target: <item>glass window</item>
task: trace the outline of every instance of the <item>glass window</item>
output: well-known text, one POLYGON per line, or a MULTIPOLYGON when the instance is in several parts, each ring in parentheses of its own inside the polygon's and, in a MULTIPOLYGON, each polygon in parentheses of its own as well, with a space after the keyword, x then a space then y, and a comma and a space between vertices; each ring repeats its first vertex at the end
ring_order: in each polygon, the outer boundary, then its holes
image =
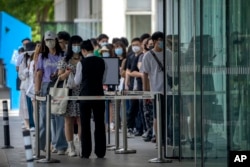
POLYGON ((127 11, 151 11, 151 0, 127 0, 127 11))

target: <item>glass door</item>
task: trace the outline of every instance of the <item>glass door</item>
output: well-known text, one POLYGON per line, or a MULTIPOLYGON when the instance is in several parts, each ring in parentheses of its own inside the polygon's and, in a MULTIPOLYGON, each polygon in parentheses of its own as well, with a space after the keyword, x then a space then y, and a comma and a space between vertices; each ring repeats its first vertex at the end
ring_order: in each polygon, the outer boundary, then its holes
POLYGON ((226 66, 226 17, 225 0, 219 0, 215 1, 207 0, 167 0, 167 25, 166 30, 167 34, 166 43, 173 53, 172 66, 174 87, 173 88, 173 110, 171 118, 172 131, 169 135, 170 141, 168 148, 168 156, 183 159, 191 159, 195 166, 213 166, 216 162, 220 164, 219 166, 226 166, 227 162, 227 130, 226 113, 227 109, 226 82, 226 73, 224 70, 226 66))
POLYGON ((229 151, 250 151, 250 111, 249 113, 250 107, 250 77, 249 72, 250 60, 249 56, 250 50, 250 42, 249 38, 250 32, 249 25, 250 27, 250 21, 248 18, 250 14, 250 1, 246 0, 228 0, 228 28, 229 26, 228 35, 228 66, 230 70, 228 76, 228 106, 229 108, 227 116, 228 116, 227 122, 229 126, 228 136, 229 144, 229 151))

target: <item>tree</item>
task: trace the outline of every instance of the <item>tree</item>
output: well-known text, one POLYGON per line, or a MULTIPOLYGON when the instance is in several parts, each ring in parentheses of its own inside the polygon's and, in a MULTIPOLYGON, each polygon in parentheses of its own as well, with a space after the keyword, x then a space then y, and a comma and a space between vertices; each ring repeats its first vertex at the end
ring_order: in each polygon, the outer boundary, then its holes
POLYGON ((22 21, 28 25, 31 26, 32 30, 32 37, 33 41, 41 40, 40 25, 41 22, 48 21, 53 21, 54 17, 54 0, 0 0, 0 11, 4 11, 9 14, 22 21))

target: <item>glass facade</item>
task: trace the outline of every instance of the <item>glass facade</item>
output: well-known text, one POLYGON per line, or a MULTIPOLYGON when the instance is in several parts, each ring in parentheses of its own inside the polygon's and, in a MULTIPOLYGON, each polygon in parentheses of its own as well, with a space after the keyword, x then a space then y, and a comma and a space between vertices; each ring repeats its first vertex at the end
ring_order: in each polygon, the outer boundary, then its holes
POLYGON ((164 20, 166 23, 164 29, 167 36, 165 42, 168 49, 172 50, 173 54, 172 64, 173 84, 173 109, 168 128, 168 145, 166 148, 166 157, 182 159, 190 159, 193 166, 201 166, 212 167, 217 166, 221 167, 229 165, 229 155, 230 151, 250 151, 250 109, 250 89, 249 74, 250 70, 249 63, 249 44, 250 22, 247 18, 250 14, 250 0, 166 0, 165 13, 166 16, 164 20))

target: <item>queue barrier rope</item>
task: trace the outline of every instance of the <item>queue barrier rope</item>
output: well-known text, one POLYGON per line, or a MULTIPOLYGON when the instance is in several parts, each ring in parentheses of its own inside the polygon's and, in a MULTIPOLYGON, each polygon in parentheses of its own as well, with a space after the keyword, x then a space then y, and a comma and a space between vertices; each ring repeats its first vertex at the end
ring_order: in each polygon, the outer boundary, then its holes
MULTIPOLYGON (((50 125, 51 105, 51 101, 54 100, 113 100, 117 101, 118 100, 122 100, 123 116, 123 148, 115 150, 116 155, 117 154, 123 154, 136 153, 136 150, 132 150, 127 148, 127 134, 126 117, 125 100, 128 99, 154 99, 156 95, 156 101, 157 119, 160 120, 161 116, 160 105, 161 104, 160 99, 160 92, 135 91, 125 91, 123 92, 105 92, 105 96, 69 96, 55 97, 51 97, 51 95, 47 95, 46 97, 42 96, 38 96, 36 95, 35 99, 38 101, 47 101, 47 115, 46 122, 47 126, 46 133, 46 144, 49 145, 50 141, 50 125)), ((157 136, 158 140, 158 154, 157 158, 154 158, 149 160, 150 163, 168 163, 172 162, 172 161, 164 159, 162 153, 162 136, 161 132, 162 126, 161 127, 161 122, 162 121, 158 121, 157 126, 158 131, 157 136)), ((57 163, 61 162, 57 160, 52 160, 50 157, 50 150, 45 153, 47 154, 45 159, 41 159, 40 162, 51 163, 57 163)), ((116 133, 119 133, 119 131, 116 131, 116 133)), ((116 136, 119 135, 119 134, 116 134, 116 136)))

